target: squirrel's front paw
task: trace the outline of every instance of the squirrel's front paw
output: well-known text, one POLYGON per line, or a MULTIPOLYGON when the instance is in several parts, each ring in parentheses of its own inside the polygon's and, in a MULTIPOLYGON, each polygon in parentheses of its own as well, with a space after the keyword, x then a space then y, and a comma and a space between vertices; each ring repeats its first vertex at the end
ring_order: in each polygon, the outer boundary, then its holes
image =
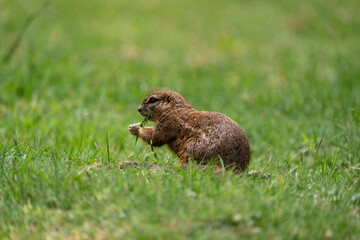
POLYGON ((129 130, 132 135, 138 136, 140 128, 141 128, 140 123, 135 123, 137 124, 132 124, 129 126, 129 130))

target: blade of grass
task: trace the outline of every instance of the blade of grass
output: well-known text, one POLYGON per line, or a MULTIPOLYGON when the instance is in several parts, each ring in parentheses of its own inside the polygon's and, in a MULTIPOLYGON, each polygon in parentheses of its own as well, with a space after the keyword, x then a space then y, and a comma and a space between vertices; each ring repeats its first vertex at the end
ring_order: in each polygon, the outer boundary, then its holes
POLYGON ((337 152, 335 152, 334 157, 332 162, 331 171, 335 170, 334 169, 335 164, 336 162, 337 156, 337 152))
MULTIPOLYGON (((150 117, 150 115, 147 115, 140 124, 140 127, 144 127, 147 123, 150 117)), ((135 145, 137 143, 138 139, 138 137, 136 137, 135 141, 135 145)))
POLYGON ((108 132, 106 130, 106 137, 107 149, 107 153, 108 163, 110 163, 110 159, 109 146, 108 136, 108 132))
POLYGON ((220 155, 219 157, 222 169, 222 174, 226 173, 225 172, 225 169, 223 160, 222 159, 220 155))

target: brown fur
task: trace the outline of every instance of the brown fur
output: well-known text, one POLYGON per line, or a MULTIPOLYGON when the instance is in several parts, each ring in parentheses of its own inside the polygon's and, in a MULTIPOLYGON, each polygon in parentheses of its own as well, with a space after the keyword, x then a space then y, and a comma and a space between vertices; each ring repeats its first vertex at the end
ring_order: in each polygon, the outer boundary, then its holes
POLYGON ((237 170, 244 170, 248 165, 251 157, 250 146, 246 134, 237 123, 222 113, 215 112, 197 111, 187 102, 183 96, 173 91, 167 90, 153 92, 145 97, 139 107, 138 110, 142 116, 149 116, 149 120, 155 122, 154 127, 141 127, 139 123, 130 125, 129 129, 132 134, 141 138, 146 142, 155 146, 160 146, 167 144, 172 151, 181 159, 182 163, 186 163, 189 159, 193 159, 200 163, 216 158, 220 156, 223 162, 226 167, 233 167, 237 170))

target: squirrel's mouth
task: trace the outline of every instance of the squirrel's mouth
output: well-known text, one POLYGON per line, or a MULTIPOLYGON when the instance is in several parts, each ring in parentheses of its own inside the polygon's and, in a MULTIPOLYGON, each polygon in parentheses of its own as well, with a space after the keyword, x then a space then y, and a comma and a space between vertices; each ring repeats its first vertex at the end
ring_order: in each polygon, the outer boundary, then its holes
POLYGON ((145 112, 140 112, 140 114, 144 117, 146 117, 150 115, 151 114, 143 113, 145 112))
POLYGON ((147 109, 139 107, 138 110, 140 114, 144 117, 151 116, 150 111, 147 110, 147 109))

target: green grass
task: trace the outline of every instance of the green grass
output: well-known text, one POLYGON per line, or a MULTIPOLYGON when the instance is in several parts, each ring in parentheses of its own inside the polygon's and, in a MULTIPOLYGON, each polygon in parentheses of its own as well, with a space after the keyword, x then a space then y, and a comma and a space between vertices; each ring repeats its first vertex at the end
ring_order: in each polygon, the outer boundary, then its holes
MULTIPOLYGON (((271 239, 360 239, 360 234, 360 30, 360 2, 355 0, 277 1, 201 1, 115 1, 63 1, 53 1, 29 27, 11 60, 0 64, 0 239, 228 239, 232 238, 271 239), (168 88, 182 93, 196 109, 223 112, 239 123, 247 132, 252 148, 252 161, 249 168, 272 174, 269 180, 229 173, 222 175, 196 166, 182 167, 179 160, 165 147, 156 149, 157 160, 148 145, 136 140, 128 131, 128 125, 143 121, 136 108, 147 93, 158 88, 168 88), (164 169, 140 169, 92 168, 94 164, 104 162, 118 163, 129 160, 162 162, 164 169)), ((0 5, 0 58, 5 55, 28 15, 43 4, 38 0, 21 1, 1 0, 0 5)))

